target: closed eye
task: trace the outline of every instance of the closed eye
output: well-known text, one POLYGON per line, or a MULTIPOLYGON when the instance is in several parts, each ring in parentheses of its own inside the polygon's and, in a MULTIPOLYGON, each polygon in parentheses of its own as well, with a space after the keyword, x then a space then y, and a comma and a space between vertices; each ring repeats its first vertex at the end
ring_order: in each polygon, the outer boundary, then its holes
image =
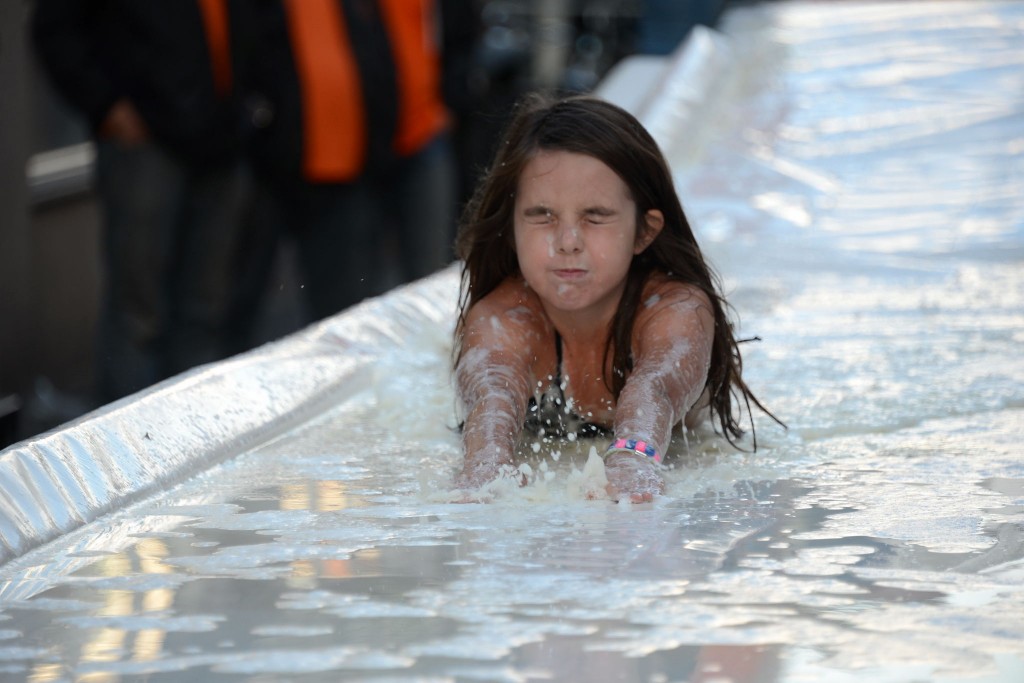
POLYGON ((611 222, 617 217, 617 212, 611 209, 604 207, 592 207, 587 209, 583 213, 583 219, 587 222, 593 224, 603 224, 611 222))
POLYGON ((546 224, 554 221, 555 217, 551 210, 542 206, 528 207, 523 211, 523 215, 527 222, 534 224, 546 224))

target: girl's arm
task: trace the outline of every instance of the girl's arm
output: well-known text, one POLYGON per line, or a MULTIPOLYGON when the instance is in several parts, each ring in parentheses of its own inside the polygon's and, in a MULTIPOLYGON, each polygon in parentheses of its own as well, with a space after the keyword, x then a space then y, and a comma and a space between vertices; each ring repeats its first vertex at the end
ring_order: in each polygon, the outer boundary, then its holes
POLYGON ((466 454, 463 469, 455 481, 460 488, 476 488, 500 475, 502 466, 511 465, 524 419, 530 391, 530 360, 539 334, 535 328, 536 316, 523 307, 510 309, 494 303, 489 297, 474 306, 467 315, 461 358, 456 368, 456 385, 464 410, 463 441, 466 454))
POLYGON ((673 427, 680 422, 702 394, 707 377, 714 335, 714 316, 706 295, 694 288, 679 283, 671 282, 655 288, 639 314, 633 337, 634 367, 620 395, 616 409, 615 432, 618 437, 641 439, 657 445, 658 453, 664 453, 673 427))
MULTIPOLYGON (((676 282, 667 282, 652 289, 638 315, 633 337, 634 367, 618 399, 614 427, 615 437, 646 442, 663 456, 668 445, 673 427, 683 420, 687 412, 701 397, 707 377, 714 335, 714 317, 706 295, 695 288, 676 282)), ((653 462, 645 456, 613 451, 605 461, 613 497, 629 496, 635 503, 649 500, 663 489, 663 483, 653 462)))

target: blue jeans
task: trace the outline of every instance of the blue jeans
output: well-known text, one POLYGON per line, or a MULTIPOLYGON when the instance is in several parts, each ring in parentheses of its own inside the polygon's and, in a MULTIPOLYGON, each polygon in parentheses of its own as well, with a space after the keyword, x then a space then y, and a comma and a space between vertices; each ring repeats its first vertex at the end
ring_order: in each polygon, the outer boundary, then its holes
POLYGON ((97 188, 104 213, 104 287, 98 343, 98 394, 104 403, 126 395, 199 364, 216 360, 225 356, 224 329, 230 291, 231 266, 238 238, 239 218, 245 191, 245 179, 238 164, 199 168, 187 166, 153 144, 125 147, 108 141, 97 144, 97 188))

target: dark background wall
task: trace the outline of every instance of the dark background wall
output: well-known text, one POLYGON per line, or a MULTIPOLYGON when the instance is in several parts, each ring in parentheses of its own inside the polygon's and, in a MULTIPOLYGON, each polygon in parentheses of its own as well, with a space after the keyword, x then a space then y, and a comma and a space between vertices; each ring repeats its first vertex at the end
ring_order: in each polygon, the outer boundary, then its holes
POLYGON ((27 73, 26 44, 23 28, 27 12, 25 3, 20 0, 0 0, 0 126, 0 440, 13 434, 18 397, 29 378, 29 351, 33 339, 30 279, 31 244, 28 215, 27 189, 25 185, 25 164, 29 154, 29 145, 25 133, 29 128, 29 112, 26 94, 27 73))

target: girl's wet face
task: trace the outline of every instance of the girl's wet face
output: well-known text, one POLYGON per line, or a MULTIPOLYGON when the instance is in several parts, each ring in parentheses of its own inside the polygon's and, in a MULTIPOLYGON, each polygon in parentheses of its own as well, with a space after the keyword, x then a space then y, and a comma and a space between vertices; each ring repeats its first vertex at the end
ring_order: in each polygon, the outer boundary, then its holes
MULTIPOLYGON (((612 169, 594 157, 570 152, 541 150, 525 165, 519 179, 515 205, 514 228, 516 251, 521 272, 548 310, 583 313, 610 320, 619 303, 632 257, 645 249, 658 231, 645 230, 637 239, 636 206, 625 183, 612 169)), ((647 215, 656 214, 655 223, 660 219, 660 212, 652 211, 647 215)))

